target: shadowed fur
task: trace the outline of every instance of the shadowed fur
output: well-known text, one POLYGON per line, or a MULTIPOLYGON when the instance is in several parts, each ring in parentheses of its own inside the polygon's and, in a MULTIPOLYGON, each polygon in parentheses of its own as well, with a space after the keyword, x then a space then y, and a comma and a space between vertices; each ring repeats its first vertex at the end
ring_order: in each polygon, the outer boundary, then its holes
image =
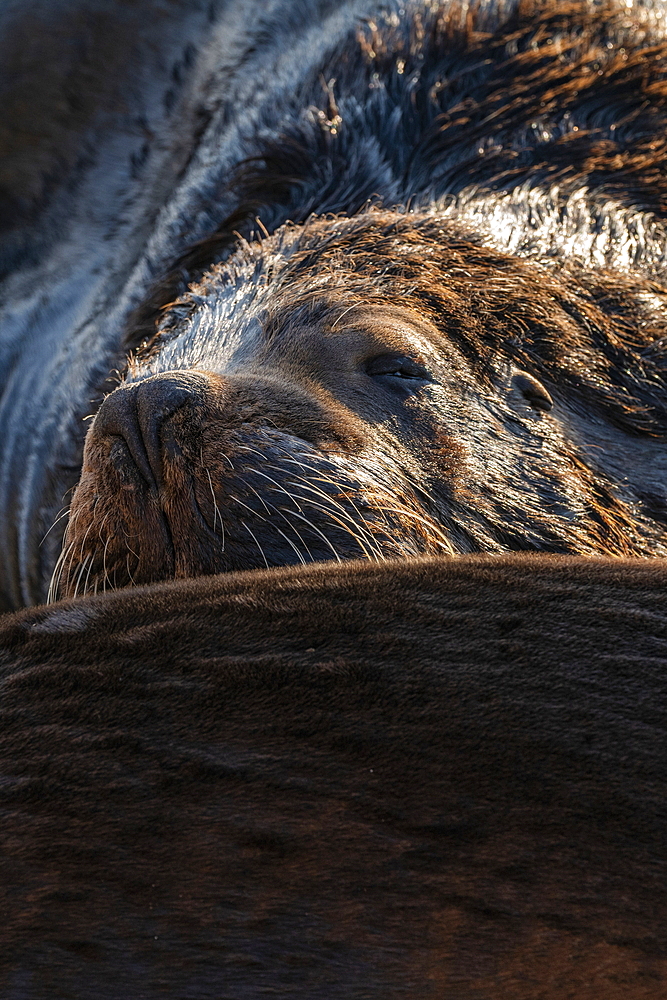
MULTIPOLYGON (((290 1000, 538 1000, 664 1000, 667 975, 665 856, 666 569, 664 555, 667 484, 665 440, 664 5, 515 2, 376 4, 286 0, 218 4, 141 1, 141 25, 156 60, 147 64, 123 5, 113 5, 125 29, 103 35, 102 58, 85 63, 92 84, 81 116, 61 131, 49 109, 59 96, 34 73, 25 101, 53 126, 30 175, 0 174, 14 219, 33 222, 9 241, 4 263, 25 261, 6 283, 0 335, 0 601, 9 607, 63 594, 86 595, 0 620, 0 901, 0 995, 16 1000, 286 997, 290 1000), (96 81, 128 64, 111 82, 119 122, 87 123, 96 81), (47 533, 79 473, 65 544, 56 563, 67 511, 47 533), (39 181, 55 134, 64 172, 39 181), (81 469, 81 416, 94 414, 81 469), (124 372, 105 399, 114 365, 124 372)), ((61 12, 107 0, 50 0, 61 12)))
POLYGON ((198 996, 205 1000, 278 994, 292 1000, 452 997, 462 1000, 532 1000, 575 995, 582 1000, 663 1000, 667 984, 667 893, 664 880, 667 573, 663 560, 581 560, 554 556, 516 555, 299 567, 181 581, 31 609, 3 619, 0 629, 3 800, 0 950, 0 992, 11 1000, 71 996, 103 1000, 198 996))

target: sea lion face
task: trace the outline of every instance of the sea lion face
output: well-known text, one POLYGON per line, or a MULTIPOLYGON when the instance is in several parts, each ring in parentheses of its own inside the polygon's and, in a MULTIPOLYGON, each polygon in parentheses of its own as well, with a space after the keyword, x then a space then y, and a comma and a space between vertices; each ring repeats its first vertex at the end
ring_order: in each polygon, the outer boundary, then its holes
MULTIPOLYGON (((169 310, 155 340, 130 361, 125 382, 105 399, 87 435, 81 479, 74 495, 65 545, 52 582, 52 594, 66 595, 169 578, 314 561, 516 549, 623 553, 641 550, 641 532, 621 504, 574 454, 570 433, 577 405, 561 391, 568 381, 569 340, 579 337, 578 371, 589 347, 592 384, 598 380, 593 344, 586 344, 572 315, 571 292, 562 278, 482 246, 436 216, 373 211, 351 219, 316 219, 301 227, 288 226, 261 242, 246 244, 226 264, 218 265, 169 310), (549 363, 535 359, 539 339, 552 345, 549 363), (539 374, 559 388, 555 406, 539 374)), ((587 331, 605 319, 590 305, 585 319, 587 331)))

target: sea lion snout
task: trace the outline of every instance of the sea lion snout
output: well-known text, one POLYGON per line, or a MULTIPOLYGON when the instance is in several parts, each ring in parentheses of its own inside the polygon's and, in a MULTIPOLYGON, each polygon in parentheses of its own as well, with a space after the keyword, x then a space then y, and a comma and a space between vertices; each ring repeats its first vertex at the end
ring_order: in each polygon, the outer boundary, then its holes
POLYGON ((364 446, 363 422, 307 378, 285 375, 257 364, 240 373, 171 370, 126 382, 106 398, 86 438, 81 478, 73 497, 64 547, 53 575, 50 595, 73 595, 108 588, 243 569, 358 557, 377 559, 451 549, 445 534, 420 511, 418 500, 390 465, 383 465, 381 452, 362 459, 357 451, 364 446))
POLYGON ((95 419, 91 434, 98 438, 110 436, 122 439, 132 461, 150 488, 154 490, 163 488, 165 451, 162 431, 165 421, 181 408, 188 404, 192 407, 201 405, 206 386, 204 378, 193 372, 174 371, 154 376, 136 383, 125 384, 106 397, 95 419))

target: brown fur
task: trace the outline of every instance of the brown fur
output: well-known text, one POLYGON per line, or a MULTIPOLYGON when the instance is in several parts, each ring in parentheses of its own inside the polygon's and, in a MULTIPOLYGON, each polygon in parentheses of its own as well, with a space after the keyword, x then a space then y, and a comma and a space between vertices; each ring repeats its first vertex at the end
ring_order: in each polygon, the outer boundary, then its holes
MULTIPOLYGON (((321 531, 340 558, 360 554, 378 532, 380 554, 519 550, 664 555, 667 496, 665 385, 665 140, 667 121, 664 22, 653 2, 521 0, 470 4, 417 0, 389 11, 381 0, 278 0, 229 3, 141 0, 140 12, 109 0, 31 0, 0 15, 21 56, 5 62, 7 171, 0 171, 8 227, 0 352, 2 472, 0 479, 0 601, 5 608, 45 599, 67 521, 58 518, 81 469, 84 417, 95 415, 118 367, 123 385, 174 370, 233 379, 248 373, 271 402, 271 414, 254 414, 253 434, 265 435, 276 405, 257 343, 302 347, 306 325, 321 348, 328 319, 344 327, 357 318, 351 304, 414 309, 441 337, 440 413, 420 403, 434 388, 413 393, 419 431, 409 439, 407 407, 354 415, 358 451, 333 454, 306 436, 306 451, 344 496, 342 526, 307 507, 304 544, 298 539, 291 498, 267 531, 254 480, 227 494, 230 440, 213 456, 210 440, 186 441, 191 456, 203 449, 207 464, 176 471, 181 496, 130 499, 104 457, 112 445, 98 440, 75 505, 68 543, 51 588, 67 594, 175 575, 262 566, 325 557, 321 531), (215 505, 234 509, 225 555, 215 505), (49 33, 52 21, 69 41, 56 61, 41 58, 59 47, 49 33), (49 8, 48 28, 32 30, 40 8, 49 8), (192 517, 190 494, 197 493, 204 525, 192 517), (139 544, 145 513, 156 537, 139 544), (180 554, 169 535, 193 540, 180 554), (230 357, 241 342, 249 357, 230 357)), ((306 387, 315 418, 349 424, 344 379, 332 391, 318 371, 306 387)), ((286 399, 281 425, 286 434, 314 421, 286 399)))
MULTIPOLYGON (((26 610, 0 622, 0 845, 0 994, 12 1000, 155 1000, 159 997, 246 1000, 278 994, 291 1000, 507 1000, 662 1000, 667 992, 667 894, 665 890, 667 570, 662 559, 574 559, 554 552, 662 556, 667 505, 664 283, 665 47, 659 32, 620 5, 521 1, 507 19, 468 5, 423 6, 422 15, 350 23, 350 36, 294 86, 238 113, 268 125, 236 147, 236 165, 216 188, 211 144, 187 128, 177 157, 159 137, 173 173, 144 175, 149 214, 164 205, 174 228, 143 231, 121 248, 133 265, 149 241, 144 281, 204 216, 210 230, 146 300, 125 340, 126 379, 96 413, 53 590, 69 595, 174 577, 185 579, 26 610), (390 398, 372 365, 389 352, 427 376, 390 398), (213 167, 204 180, 185 168, 180 207, 165 192, 189 154, 213 167), (238 569, 362 554, 367 561, 235 573, 238 569), (502 245, 493 212, 517 210, 519 243, 502 245), (464 553, 548 549, 550 556, 464 553)), ((46 486, 16 478, 17 512, 0 520, 9 526, 12 601, 36 599, 45 575, 28 542, 59 505, 64 482, 43 427, 34 452, 15 438, 13 470, 45 468, 46 486)), ((82 380, 107 377, 109 354, 88 358, 77 309, 63 356, 81 362, 82 380)), ((274 36, 260 19, 240 50, 275 67, 274 36)), ((236 109, 223 102, 231 76, 203 87, 234 130, 236 109)), ((95 298, 95 325, 116 296, 112 282, 95 298)), ((148 147, 141 136, 131 170, 140 179, 148 147)), ((49 410, 48 432, 63 436, 64 413, 49 410)), ((93 392, 87 391, 69 403, 73 422, 93 392)), ((297 31, 299 3, 284 4, 297 31)))
POLYGON ((81 480, 74 496, 66 541, 52 591, 63 595, 205 573, 325 559, 524 549, 620 555, 662 555, 667 551, 659 497, 667 485, 663 440, 667 431, 662 353, 650 354, 667 330, 662 312, 647 296, 661 300, 662 291, 632 277, 600 275, 577 264, 523 261, 483 245, 468 231, 431 213, 402 214, 375 210, 349 220, 315 220, 245 248, 227 264, 218 266, 168 314, 160 336, 131 367, 128 382, 106 400, 88 435, 81 480), (424 384, 404 379, 405 398, 366 374, 375 357, 405 354, 426 372, 424 384), (238 360, 216 347, 220 329, 238 329, 238 360), (141 435, 155 438, 149 468, 141 435), (107 415, 123 399, 127 405, 123 417, 107 415))
POLYGON ((474 557, 317 567, 226 575, 135 589, 22 612, 2 620, 0 654, 3 672, 0 993, 11 1000, 137 1000, 142 997, 252 998, 276 994, 291 1000, 454 997, 458 1000, 601 1000, 662 1000, 667 990, 667 894, 664 877, 666 802, 667 569, 662 561, 580 560, 550 556, 474 557))

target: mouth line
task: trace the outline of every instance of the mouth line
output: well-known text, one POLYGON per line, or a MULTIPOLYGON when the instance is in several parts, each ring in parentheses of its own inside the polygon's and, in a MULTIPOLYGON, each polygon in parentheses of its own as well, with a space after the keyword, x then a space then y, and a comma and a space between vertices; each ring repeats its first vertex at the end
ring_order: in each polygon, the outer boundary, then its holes
POLYGON ((176 561, 176 549, 169 519, 163 509, 161 504, 159 513, 160 519, 165 535, 165 547, 171 568, 172 575, 175 573, 176 561))

